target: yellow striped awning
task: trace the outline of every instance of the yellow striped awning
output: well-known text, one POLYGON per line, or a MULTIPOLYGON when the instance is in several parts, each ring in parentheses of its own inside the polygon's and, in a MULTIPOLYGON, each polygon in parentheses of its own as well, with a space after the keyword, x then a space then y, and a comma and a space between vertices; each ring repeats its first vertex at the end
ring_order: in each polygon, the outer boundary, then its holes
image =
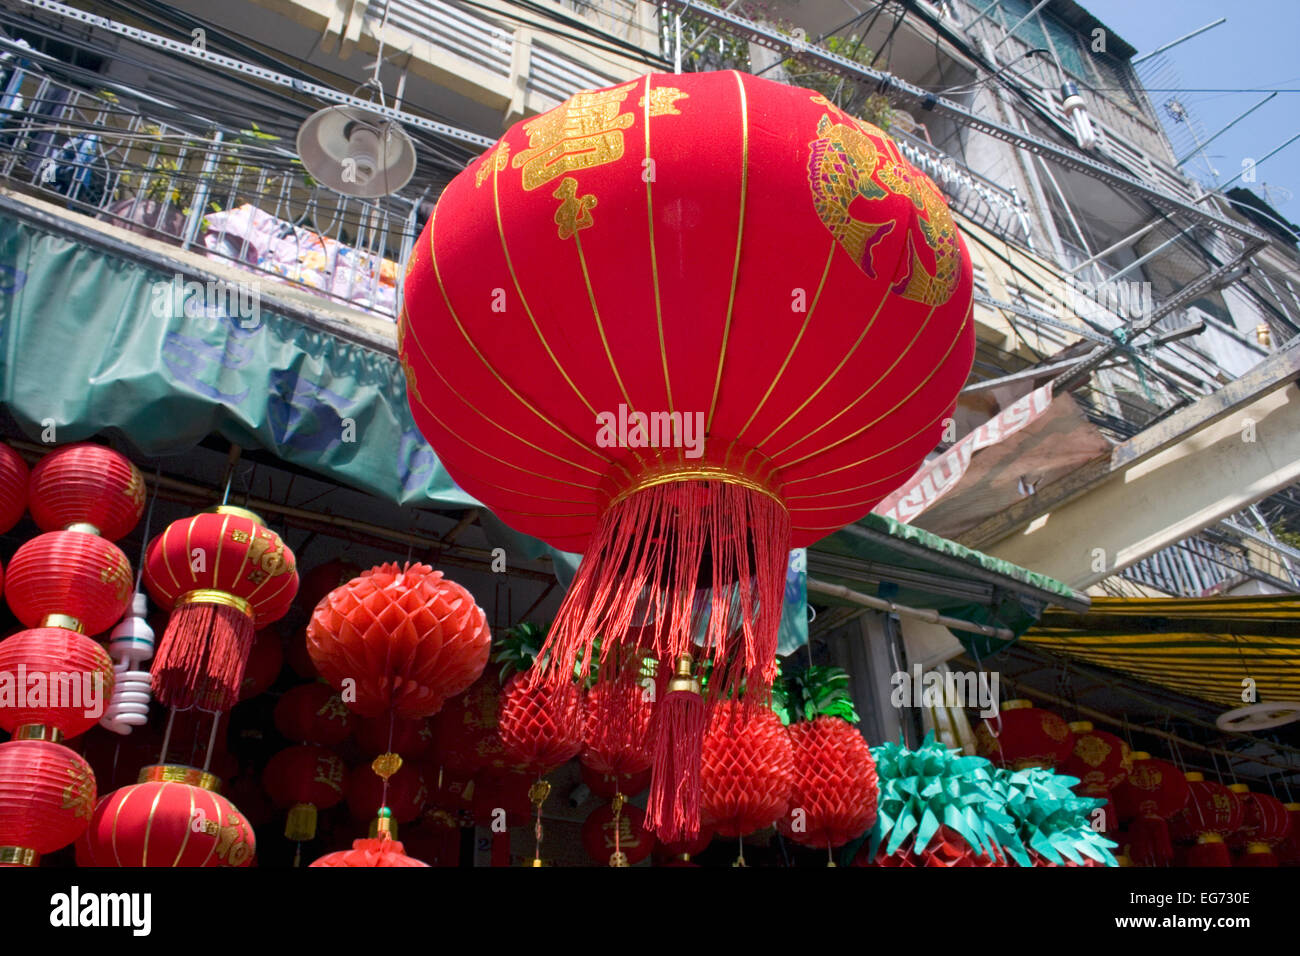
POLYGON ((1254 595, 1241 597, 1182 598, 1094 598, 1091 609, 1084 613, 1050 610, 1020 639, 1047 652, 1063 655, 1227 707, 1242 706, 1246 678, 1254 681, 1258 700, 1300 700, 1300 597, 1285 595, 1254 595))

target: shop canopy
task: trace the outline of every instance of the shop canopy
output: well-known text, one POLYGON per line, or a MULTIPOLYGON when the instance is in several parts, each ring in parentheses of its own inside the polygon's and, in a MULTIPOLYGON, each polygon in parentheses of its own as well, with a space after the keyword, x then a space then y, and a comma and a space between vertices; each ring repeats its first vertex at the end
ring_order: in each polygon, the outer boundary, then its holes
MULTIPOLYGON (((405 381, 390 337, 375 334, 373 319, 349 323, 331 303, 314 307, 263 274, 251 274, 19 199, 0 195, 0 401, 31 440, 78 441, 106 431, 121 434, 144 457, 184 454, 213 432, 244 448, 262 448, 284 461, 401 505, 453 510, 481 507, 453 482, 415 426, 407 406, 405 381), (247 285, 244 301, 211 290, 222 283, 247 285), (257 292, 254 310, 247 309, 249 292, 257 292)), ((1083 611, 1088 599, 1056 581, 883 516, 872 515, 816 544, 808 558, 813 579, 1021 635, 1050 603, 1083 611)), ((791 559, 782 653, 807 641, 802 553, 791 559)), ((529 557, 551 557, 564 584, 577 560, 517 534, 489 516, 483 519, 489 533, 529 557)))
POLYGON ((1244 680, 1253 679, 1258 700, 1300 700, 1300 599, 1290 595, 1255 595, 1238 597, 1174 598, 1093 598, 1091 609, 1084 613, 1050 610, 1021 640, 1037 648, 1108 669, 1203 700, 1230 707, 1243 705, 1244 680))

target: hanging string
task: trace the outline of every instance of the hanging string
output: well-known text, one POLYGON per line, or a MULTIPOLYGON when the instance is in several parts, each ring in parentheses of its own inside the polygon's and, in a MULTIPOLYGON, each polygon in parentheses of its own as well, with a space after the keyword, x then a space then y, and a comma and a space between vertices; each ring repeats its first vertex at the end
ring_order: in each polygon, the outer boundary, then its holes
POLYGON ((209 770, 214 750, 221 716, 220 712, 213 713, 213 721, 204 762, 202 769, 206 774, 209 770))

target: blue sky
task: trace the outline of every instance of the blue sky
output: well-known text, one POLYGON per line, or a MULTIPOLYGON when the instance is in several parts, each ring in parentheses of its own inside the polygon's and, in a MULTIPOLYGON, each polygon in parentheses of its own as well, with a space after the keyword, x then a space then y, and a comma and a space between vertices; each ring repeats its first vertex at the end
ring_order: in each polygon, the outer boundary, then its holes
MULTIPOLYGON (((1294 0, 1144 0, 1079 0, 1080 4, 1138 50, 1138 56, 1225 15, 1227 22, 1164 53, 1180 76, 1181 100, 1211 135, 1264 97, 1264 92, 1228 93, 1198 93, 1191 89, 1300 89, 1300 58, 1295 54, 1300 37, 1300 2, 1294 0)), ((1220 173, 1220 183, 1241 171, 1244 156, 1257 159, 1300 130, 1300 92, 1284 92, 1209 145, 1210 160, 1220 173)), ((1300 139, 1256 168, 1256 183, 1235 182, 1259 192, 1261 184, 1284 187, 1296 195, 1287 202, 1274 194, 1274 205, 1291 221, 1300 220, 1300 139)), ((1157 110, 1174 94, 1153 92, 1149 96, 1157 110)))

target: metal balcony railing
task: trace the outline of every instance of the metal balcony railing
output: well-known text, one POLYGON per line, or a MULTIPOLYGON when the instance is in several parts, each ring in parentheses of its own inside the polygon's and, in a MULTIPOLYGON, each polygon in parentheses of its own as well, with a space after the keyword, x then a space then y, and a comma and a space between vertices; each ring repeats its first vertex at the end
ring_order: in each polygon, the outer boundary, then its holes
POLYGON ((244 268, 274 281, 292 284, 364 310, 395 318, 400 291, 400 268, 416 236, 417 199, 394 196, 375 202, 344 197, 313 183, 288 145, 255 129, 237 130, 214 123, 203 134, 157 120, 116 94, 75 86, 45 74, 11 47, 0 59, 0 183, 140 234, 244 268))
POLYGON ((1171 595, 1183 597, 1202 597, 1216 594, 1249 576, 1251 569, 1248 560, 1241 552, 1227 548, 1199 537, 1191 537, 1137 562, 1120 573, 1123 577, 1171 595))

